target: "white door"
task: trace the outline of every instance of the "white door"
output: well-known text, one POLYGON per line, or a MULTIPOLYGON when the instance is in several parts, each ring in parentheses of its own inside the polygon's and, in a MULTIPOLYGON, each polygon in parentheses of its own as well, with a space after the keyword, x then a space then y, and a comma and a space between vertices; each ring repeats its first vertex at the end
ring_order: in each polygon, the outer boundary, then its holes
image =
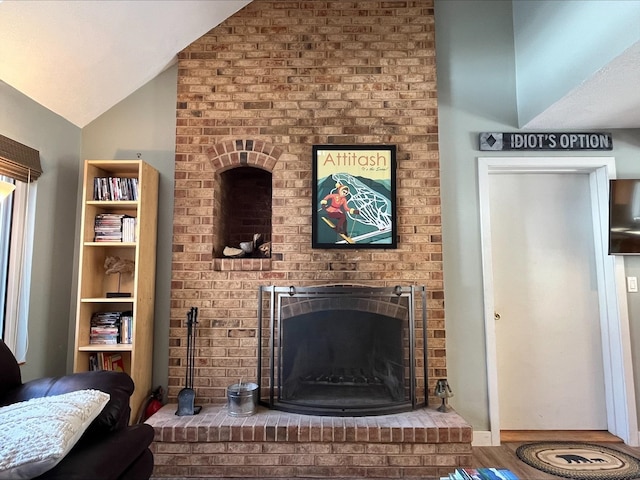
POLYGON ((495 327, 501 430, 607 430, 607 423, 600 325, 600 318, 589 179, 589 173, 491 174, 489 184, 490 198, 495 310, 499 317, 496 321, 495 327))
MULTIPOLYGON (((610 178, 615 178, 615 159, 611 157, 484 157, 478 158, 478 179, 482 252, 485 339, 491 445, 500 445, 501 415, 499 401, 499 382, 498 378, 494 283, 490 196, 490 179, 493 175, 541 173, 586 173, 589 177, 591 210, 595 258, 586 261, 595 263, 599 307, 604 387, 608 431, 621 438, 629 445, 636 447, 639 443, 627 304, 624 286, 624 263, 622 257, 607 255, 608 207, 608 184, 610 178)), ((522 410, 528 409, 526 402, 518 407, 522 410)), ((553 206, 546 212, 550 214, 557 208, 553 206)), ((546 223, 541 229, 547 229, 546 223)), ((565 340, 571 342, 571 336, 565 340)))

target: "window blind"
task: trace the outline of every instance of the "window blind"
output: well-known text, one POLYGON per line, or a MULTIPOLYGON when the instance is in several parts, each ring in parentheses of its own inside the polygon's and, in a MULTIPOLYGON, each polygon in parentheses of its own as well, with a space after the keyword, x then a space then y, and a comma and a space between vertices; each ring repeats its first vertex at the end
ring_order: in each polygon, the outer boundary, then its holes
POLYGON ((42 170, 38 151, 4 136, 0 135, 0 174, 5 175, 19 181, 26 182, 35 180, 42 174, 42 170))

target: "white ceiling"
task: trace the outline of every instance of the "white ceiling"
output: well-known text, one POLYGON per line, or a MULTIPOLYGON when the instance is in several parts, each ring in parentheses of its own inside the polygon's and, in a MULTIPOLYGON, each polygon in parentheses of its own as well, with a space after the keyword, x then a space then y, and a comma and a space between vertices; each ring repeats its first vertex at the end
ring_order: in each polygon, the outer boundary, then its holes
MULTIPOLYGON (((116 0, 106 1, 0 0, 0 80, 79 127, 85 126, 159 74, 175 61, 177 53, 247 4, 252 0, 116 0)), ((640 45, 630 49, 524 126, 529 129, 585 129, 640 128, 640 45)))
POLYGON ((524 128, 534 130, 593 130, 606 131, 610 129, 640 128, 640 41, 614 59, 559 100, 526 124, 524 128))
POLYGON ((175 61, 177 53, 247 4, 250 0, 118 0, 104 1, 0 0, 0 80, 79 127, 83 127, 155 77, 175 61))

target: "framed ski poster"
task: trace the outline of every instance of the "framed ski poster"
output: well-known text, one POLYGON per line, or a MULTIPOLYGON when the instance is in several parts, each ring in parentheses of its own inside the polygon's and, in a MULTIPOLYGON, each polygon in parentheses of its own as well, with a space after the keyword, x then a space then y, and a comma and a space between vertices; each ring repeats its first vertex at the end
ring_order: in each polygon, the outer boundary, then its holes
POLYGON ((348 249, 371 248, 397 248, 396 207, 396 145, 313 145, 313 191, 312 248, 343 248, 348 249))

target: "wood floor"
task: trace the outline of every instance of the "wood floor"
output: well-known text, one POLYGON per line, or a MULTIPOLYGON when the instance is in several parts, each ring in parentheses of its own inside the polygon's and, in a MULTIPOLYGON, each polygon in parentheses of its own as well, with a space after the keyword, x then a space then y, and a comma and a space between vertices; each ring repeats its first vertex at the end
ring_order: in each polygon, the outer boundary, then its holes
POLYGON ((526 431, 505 431, 500 434, 502 445, 497 447, 473 447, 473 467, 496 467, 507 468, 517 475, 520 480, 537 480, 560 479, 564 478, 539 471, 520 461, 515 452, 518 446, 524 443, 543 441, 576 441, 601 445, 616 449, 636 457, 640 459, 640 447, 628 447, 618 438, 606 432, 576 431, 546 431, 542 432, 526 431))

